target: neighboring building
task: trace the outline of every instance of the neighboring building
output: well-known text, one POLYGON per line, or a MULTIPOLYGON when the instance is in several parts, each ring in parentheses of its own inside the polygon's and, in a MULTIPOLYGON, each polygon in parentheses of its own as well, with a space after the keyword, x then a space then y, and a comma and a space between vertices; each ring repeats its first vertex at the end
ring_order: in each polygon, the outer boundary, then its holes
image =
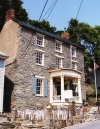
POLYGON ((0 52, 0 113, 4 112, 3 111, 3 102, 4 88, 4 82, 5 68, 5 60, 7 57, 4 53, 0 52))
MULTIPOLYGON (((74 100, 76 101, 76 103, 82 104, 82 99, 86 98, 84 83, 85 80, 84 75, 84 63, 83 48, 66 39, 60 37, 35 27, 22 22, 15 19, 9 19, 5 24, 0 34, 0 50, 7 54, 9 57, 6 61, 6 75, 5 84, 4 107, 4 111, 10 110, 11 103, 17 105, 17 108, 24 109, 28 108, 32 109, 35 105, 40 105, 44 106, 45 104, 50 102, 51 104, 56 105, 62 105, 62 104, 66 105, 70 102, 74 100), (11 102, 10 104, 10 99, 8 98, 11 98, 11 102)), ((12 10, 8 10, 12 12, 14 11, 12 10)))

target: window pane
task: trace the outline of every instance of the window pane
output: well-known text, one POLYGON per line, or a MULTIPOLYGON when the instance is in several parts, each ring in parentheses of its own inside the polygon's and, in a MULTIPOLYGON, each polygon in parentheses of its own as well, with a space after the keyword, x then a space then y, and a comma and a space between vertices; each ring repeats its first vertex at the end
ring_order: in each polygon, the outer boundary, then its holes
POLYGON ((74 62, 72 62, 72 69, 76 69, 76 63, 74 62))
POLYGON ((76 55, 76 48, 72 47, 72 57, 75 57, 76 55))
POLYGON ((36 63, 38 64, 42 64, 42 59, 43 61, 42 57, 42 53, 37 52, 36 55, 36 63))
POLYGON ((56 68, 61 68, 61 58, 56 58, 56 68))
POLYGON ((36 94, 40 94, 41 96, 42 92, 42 81, 44 80, 40 79, 37 79, 37 83, 36 94))
POLYGON ((60 52, 61 52, 61 44, 60 43, 56 43, 56 50, 60 52))
POLYGON ((43 46, 43 37, 41 36, 37 36, 37 45, 42 46, 43 46))

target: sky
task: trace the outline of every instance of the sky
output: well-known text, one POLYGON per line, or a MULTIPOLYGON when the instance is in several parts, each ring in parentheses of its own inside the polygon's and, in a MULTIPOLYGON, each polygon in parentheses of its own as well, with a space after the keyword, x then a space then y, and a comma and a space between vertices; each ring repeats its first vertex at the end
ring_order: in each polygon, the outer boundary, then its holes
MULTIPOLYGON (((76 15, 79 22, 84 22, 89 24, 90 26, 94 27, 96 25, 100 25, 100 0, 82 0, 84 1, 80 0, 58 0, 58 1, 54 8, 49 17, 47 16, 49 15, 50 11, 47 14, 44 18, 45 20, 49 21, 49 22, 51 26, 55 26, 57 29, 58 30, 64 30, 65 26, 67 29, 68 25, 68 24, 71 18, 76 18, 76 15), (79 9, 81 2, 82 2, 82 3, 78 16, 77 15, 79 9), (46 18, 48 17, 48 19, 46 18)), ((22 0, 23 2, 23 8, 25 8, 29 15, 28 15, 31 20, 39 20, 42 11, 45 4, 46 0, 22 0)), ((48 0, 48 1, 45 8, 41 18, 42 21, 42 18, 46 13, 55 0, 48 0)))

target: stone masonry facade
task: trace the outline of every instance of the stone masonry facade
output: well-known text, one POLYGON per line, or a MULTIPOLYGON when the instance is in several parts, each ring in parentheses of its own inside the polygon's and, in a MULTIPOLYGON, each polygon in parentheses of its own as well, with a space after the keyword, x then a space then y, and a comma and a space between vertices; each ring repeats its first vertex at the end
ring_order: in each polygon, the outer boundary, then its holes
MULTIPOLYGON (((45 104, 49 102, 50 94, 49 94, 50 89, 49 85, 50 83, 50 79, 49 70, 55 69, 55 63, 56 57, 55 55, 63 56, 63 68, 71 68, 71 62, 70 45, 66 43, 63 42, 62 45, 62 53, 59 53, 55 51, 55 40, 57 40, 46 35, 44 35, 44 47, 37 46, 36 44, 36 40, 37 32, 33 30, 23 27, 20 26, 18 32, 18 40, 17 38, 18 49, 16 57, 13 63, 7 66, 6 67, 6 77, 10 79, 13 83, 14 85, 11 97, 11 103, 16 105, 18 109, 27 109, 27 108, 31 109, 36 105, 40 105, 44 106, 45 104), (37 96, 33 95, 32 90, 32 77, 34 76, 40 76, 45 77, 48 81, 48 95, 46 96, 37 96), (40 66, 36 64, 36 50, 38 49, 44 52, 44 66, 40 66)), ((81 85, 82 83, 82 97, 85 98, 84 81, 84 63, 83 50, 82 50, 79 48, 77 48, 76 51, 77 55, 75 59, 77 62, 77 70, 80 72, 82 72, 81 85)))

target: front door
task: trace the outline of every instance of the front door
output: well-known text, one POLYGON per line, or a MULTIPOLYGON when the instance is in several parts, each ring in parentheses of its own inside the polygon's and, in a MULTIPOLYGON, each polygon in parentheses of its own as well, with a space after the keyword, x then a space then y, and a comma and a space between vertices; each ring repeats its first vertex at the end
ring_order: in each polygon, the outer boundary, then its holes
POLYGON ((61 100, 61 86, 57 86, 57 96, 58 100, 61 100))

